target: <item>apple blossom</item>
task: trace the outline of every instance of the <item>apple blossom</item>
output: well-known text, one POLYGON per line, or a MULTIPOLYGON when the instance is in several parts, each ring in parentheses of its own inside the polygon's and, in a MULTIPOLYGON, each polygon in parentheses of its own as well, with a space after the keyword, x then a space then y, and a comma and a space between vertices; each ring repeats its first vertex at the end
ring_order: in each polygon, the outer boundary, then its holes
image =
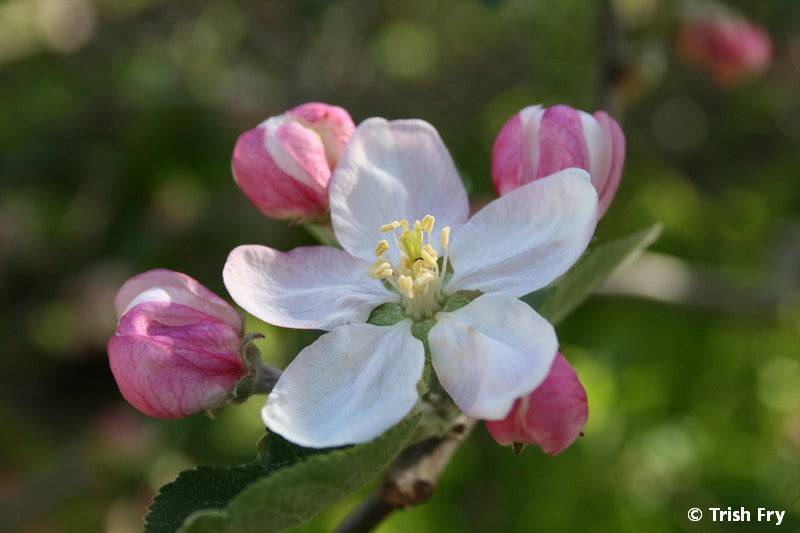
POLYGON ((349 142, 330 182, 332 228, 343 249, 319 246, 298 248, 286 253, 258 245, 239 246, 231 252, 223 272, 226 287, 239 306, 268 323, 284 327, 328 330, 315 342, 301 351, 285 370, 261 411, 266 425, 289 440, 304 446, 323 447, 368 441, 401 420, 416 404, 427 353, 440 383, 459 408, 469 417, 503 420, 517 399, 530 393, 546 378, 559 346, 552 325, 517 298, 545 286, 565 272, 585 250, 597 221, 597 195, 585 170, 572 168, 522 186, 489 204, 469 219, 467 194, 450 156, 434 128, 421 120, 388 121, 374 117, 361 124, 349 142), (379 311, 385 314, 379 324, 367 321, 379 311))
POLYGON ((613 199, 620 181, 625 154, 625 138, 617 122, 604 111, 597 111, 592 115, 561 104, 547 108, 537 105, 524 108, 508 120, 496 138, 492 153, 492 177, 497 195, 503 195, 523 185, 570 167, 581 168, 589 172, 599 198, 599 218, 603 215, 613 199))
POLYGON ((707 71, 716 82, 722 85, 733 85, 750 75, 759 73, 769 66, 772 50, 772 44, 769 34, 762 28, 729 9, 717 4, 704 4, 686 15, 687 21, 678 32, 676 42, 678 50, 683 58, 707 71))
POLYGON ((559 352, 546 378, 533 392, 516 400, 512 409, 503 420, 486 422, 486 427, 494 439, 501 445, 513 444, 515 446, 527 444, 540 446, 544 452, 552 456, 556 455, 572 444, 580 435, 588 417, 588 410, 586 393, 574 370, 559 352))
POLYGON ((312 219, 324 216, 328 211, 328 183, 345 145, 355 129, 351 116, 342 108, 320 103, 307 103, 292 109, 281 115, 268 118, 257 127, 242 134, 237 140, 232 157, 232 169, 236 182, 253 204, 267 216, 280 219, 312 219))
POLYGON ((147 415, 162 418, 177 418, 223 405, 240 379, 248 372, 240 355, 242 339, 242 325, 240 316, 231 306, 198 282, 185 274, 163 269, 156 269, 138 275, 125 282, 116 295, 115 302, 119 323, 108 344, 110 366, 121 393, 129 403, 147 415))

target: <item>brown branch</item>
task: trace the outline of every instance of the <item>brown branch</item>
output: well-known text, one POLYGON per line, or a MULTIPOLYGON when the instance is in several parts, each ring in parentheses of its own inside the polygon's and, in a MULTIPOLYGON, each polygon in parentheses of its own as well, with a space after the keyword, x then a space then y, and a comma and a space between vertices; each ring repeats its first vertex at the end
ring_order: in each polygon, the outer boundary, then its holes
POLYGON ((380 492, 376 491, 372 493, 352 512, 345 519, 337 528, 334 533, 365 533, 370 531, 386 518, 395 508, 381 498, 380 492))
POLYGON ((476 422, 461 414, 444 435, 428 438, 413 445, 403 451, 395 463, 387 473, 378 489, 360 504, 336 529, 336 533, 361 533, 369 531, 376 526, 394 510, 406 508, 425 502, 432 496, 436 489, 439 478, 461 444, 470 433, 476 422))
POLYGON ((624 78, 626 67, 623 55, 623 31, 610 0, 603 0, 600 4, 598 16, 600 32, 600 79, 598 95, 599 107, 621 121, 623 109, 623 103, 618 89, 624 78))

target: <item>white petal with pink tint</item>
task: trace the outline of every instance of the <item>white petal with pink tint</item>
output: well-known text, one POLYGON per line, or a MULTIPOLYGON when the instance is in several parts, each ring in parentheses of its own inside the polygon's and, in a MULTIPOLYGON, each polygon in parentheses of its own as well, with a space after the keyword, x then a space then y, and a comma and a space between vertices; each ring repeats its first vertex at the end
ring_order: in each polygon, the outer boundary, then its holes
POLYGON ((223 271, 224 282, 234 301, 250 313, 268 323, 284 327, 330 330, 351 322, 365 322, 374 308, 383 303, 399 300, 399 296, 386 290, 381 284, 368 276, 369 264, 333 247, 301 247, 286 253, 258 245, 238 246, 230 253, 223 271))
POLYGON ((187 306, 203 312, 229 325, 238 331, 242 328, 239 314, 225 301, 192 278, 184 274, 166 269, 154 269, 135 276, 126 281, 116 294, 114 303, 118 318, 140 303, 153 301, 170 302, 187 306))
POLYGON ((300 144, 306 144, 308 148, 312 148, 316 151, 322 153, 324 158, 324 149, 318 136, 311 131, 298 124, 292 124, 292 119, 285 114, 280 116, 270 117, 259 125, 265 132, 264 140, 266 149, 279 168, 295 179, 308 186, 320 190, 324 189, 326 183, 320 183, 316 177, 311 175, 301 162, 297 160, 293 148, 298 149, 300 144))
POLYGON ((580 256, 588 245, 595 229, 598 200, 587 171, 571 168, 527 184, 493 201, 471 218, 466 225, 451 234, 450 255, 454 272, 446 290, 450 293, 460 290, 503 291, 515 296, 521 296, 547 285, 565 272, 580 256))
POLYGON ((374 260, 374 247, 382 237, 378 230, 381 225, 405 218, 411 223, 429 214, 436 217, 436 227, 450 226, 454 228, 466 222, 469 207, 465 189, 451 158, 435 129, 429 124, 420 120, 401 120, 389 122, 380 118, 372 118, 359 125, 346 147, 331 180, 330 189, 331 214, 334 231, 343 248, 352 254, 368 261, 374 260))
POLYGON ((494 420, 504 418, 518 397, 528 394, 544 380, 556 355, 558 343, 553 327, 527 305, 514 297, 501 293, 493 293, 480 296, 462 308, 453 312, 436 314, 437 323, 430 331, 428 338, 433 366, 442 385, 461 410, 470 417, 494 420))
POLYGON ((313 447, 329 447, 371 440, 401 420, 412 408, 417 400, 417 383, 421 378, 425 357, 422 343, 410 334, 411 320, 405 320, 389 327, 360 324, 346 325, 322 336, 314 343, 302 351, 286 369, 270 395, 262 413, 265 424, 271 429, 297 445, 313 447))

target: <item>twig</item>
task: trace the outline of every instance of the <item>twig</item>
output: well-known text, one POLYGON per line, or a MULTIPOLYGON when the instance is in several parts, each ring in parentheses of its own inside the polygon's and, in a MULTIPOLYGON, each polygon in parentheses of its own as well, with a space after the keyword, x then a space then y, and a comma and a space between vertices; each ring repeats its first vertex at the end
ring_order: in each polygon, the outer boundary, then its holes
POLYGON ((349 515, 345 519, 338 527, 334 533, 365 533, 370 531, 388 516, 395 509, 383 499, 378 491, 374 491, 349 515))
POLYGON ((346 518, 335 531, 339 533, 361 533, 369 531, 376 526, 394 510, 406 508, 422 503, 430 498, 436 490, 438 480, 447 465, 461 444, 470 433, 476 422, 461 414, 444 435, 428 438, 407 448, 384 477, 381 485, 346 518))
POLYGON ((424 502, 432 496, 436 489, 436 484, 444 469, 461 444, 474 427, 475 421, 461 414, 445 435, 430 438, 407 448, 386 475, 380 488, 384 500, 397 508, 405 508, 424 502))
POLYGON ((618 119, 622 120, 623 106, 618 88, 625 72, 625 66, 622 55, 622 41, 623 37, 619 22, 616 16, 611 0, 602 0, 598 13, 600 32, 600 74, 599 93, 598 97, 599 107, 618 119))

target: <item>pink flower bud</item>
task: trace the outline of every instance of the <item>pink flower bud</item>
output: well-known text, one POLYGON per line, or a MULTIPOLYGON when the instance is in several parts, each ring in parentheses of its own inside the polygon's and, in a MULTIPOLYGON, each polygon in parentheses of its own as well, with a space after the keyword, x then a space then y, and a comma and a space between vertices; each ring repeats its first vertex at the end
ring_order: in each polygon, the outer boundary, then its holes
POLYGON ((605 213, 615 194, 620 180, 625 154, 625 138, 617 122, 603 111, 598 111, 593 115, 562 105, 546 108, 537 105, 526 107, 516 114, 503 126, 494 144, 492 155, 492 176, 496 192, 502 195, 536 179, 548 176, 566 168, 577 167, 588 171, 599 196, 598 218, 605 213))
POLYGON ((581 433, 588 417, 588 409, 586 393, 574 370, 559 352, 549 373, 541 385, 529 395, 518 399, 505 419, 498 421, 486 421, 486 427, 493 438, 501 445, 520 444, 539 445, 547 455, 555 456, 573 443, 581 433))
POLYGON ((327 187, 333 171, 347 142, 355 130, 355 126, 347 111, 339 107, 318 103, 307 103, 294 108, 281 115, 268 118, 257 127, 242 134, 237 140, 232 157, 232 168, 236 182, 248 198, 261 212, 270 217, 280 219, 312 219, 324 216, 329 210, 327 187))
POLYGON ((717 4, 703 6, 687 16, 687 21, 678 32, 676 42, 679 53, 690 63, 694 64, 707 71, 715 82, 728 87, 751 75, 759 73, 769 66, 772 52, 772 42, 765 30, 730 10, 717 4))
POLYGON ((240 357, 242 328, 240 317, 230 305, 192 278, 181 273, 157 268, 127 280, 116 294, 115 303, 119 324, 107 347, 111 369, 121 393, 129 403, 147 415, 162 418, 176 418, 223 405, 234 387, 248 370, 240 357))

